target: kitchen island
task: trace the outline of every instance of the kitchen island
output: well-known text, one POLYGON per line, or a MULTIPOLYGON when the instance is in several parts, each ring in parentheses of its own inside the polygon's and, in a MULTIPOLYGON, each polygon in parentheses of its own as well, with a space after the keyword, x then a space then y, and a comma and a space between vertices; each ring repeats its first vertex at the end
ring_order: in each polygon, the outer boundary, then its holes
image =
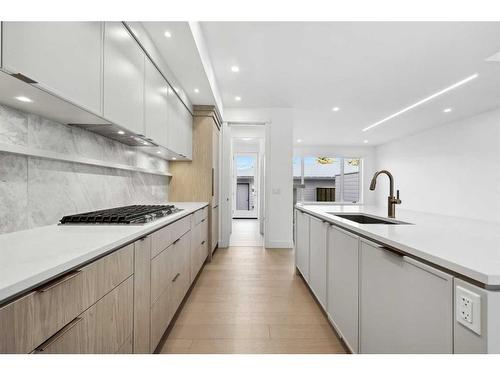
POLYGON ((296 267, 326 312, 330 320, 351 351, 363 353, 384 352, 397 353, 436 352, 441 353, 500 352, 500 332, 498 328, 500 312, 500 224, 401 210, 395 215, 400 224, 361 224, 334 214, 364 214, 392 221, 384 208, 365 206, 309 204, 297 204, 295 216, 296 267))

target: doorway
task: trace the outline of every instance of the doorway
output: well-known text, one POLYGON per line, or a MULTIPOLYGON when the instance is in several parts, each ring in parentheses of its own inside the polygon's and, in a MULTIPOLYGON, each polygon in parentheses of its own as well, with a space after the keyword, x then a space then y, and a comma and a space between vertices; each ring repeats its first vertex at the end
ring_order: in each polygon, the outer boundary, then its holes
POLYGON ((258 187, 259 179, 259 164, 258 166, 259 153, 235 153, 234 158, 233 184, 234 188, 233 201, 234 206, 233 213, 233 219, 240 219, 244 218, 249 219, 258 219, 259 205, 260 196, 258 187))
POLYGON ((223 155, 223 161, 228 167, 222 176, 222 194, 226 196, 224 204, 224 215, 221 219, 222 226, 221 235, 221 243, 226 246, 252 247, 264 245, 264 219, 265 207, 264 194, 265 178, 264 174, 265 160, 265 138, 266 128, 263 124, 259 125, 241 124, 225 124, 224 128, 223 155))

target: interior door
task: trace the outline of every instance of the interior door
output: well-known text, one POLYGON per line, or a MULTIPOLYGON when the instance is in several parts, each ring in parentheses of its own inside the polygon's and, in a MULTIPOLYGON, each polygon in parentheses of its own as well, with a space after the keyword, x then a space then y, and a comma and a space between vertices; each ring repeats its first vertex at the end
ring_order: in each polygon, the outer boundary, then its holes
POLYGON ((242 211, 251 209, 250 208, 249 203, 249 184, 247 183, 237 183, 237 187, 236 200, 237 210, 242 210, 242 211))
POLYGON ((237 153, 234 156, 234 173, 233 178, 234 200, 234 211, 233 218, 258 218, 259 204, 259 196, 258 192, 259 188, 259 154, 251 152, 237 153))

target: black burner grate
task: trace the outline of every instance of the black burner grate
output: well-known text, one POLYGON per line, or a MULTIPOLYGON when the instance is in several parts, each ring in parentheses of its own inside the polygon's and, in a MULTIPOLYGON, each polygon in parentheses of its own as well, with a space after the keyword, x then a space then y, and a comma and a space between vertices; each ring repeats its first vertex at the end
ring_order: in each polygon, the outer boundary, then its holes
POLYGON ((60 220, 60 224, 138 224, 147 223, 165 216, 181 211, 181 210, 172 205, 132 205, 121 207, 65 216, 60 220))

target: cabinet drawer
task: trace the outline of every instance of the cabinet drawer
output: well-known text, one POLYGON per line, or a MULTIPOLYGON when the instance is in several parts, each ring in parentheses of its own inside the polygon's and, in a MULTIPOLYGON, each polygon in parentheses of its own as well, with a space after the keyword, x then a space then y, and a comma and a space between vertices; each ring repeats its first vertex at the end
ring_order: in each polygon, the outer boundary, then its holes
POLYGON ((133 323, 133 275, 72 321, 44 343, 36 349, 35 353, 56 354, 112 354, 122 350, 128 350, 126 343, 131 339, 133 323))
POLYGON ((154 350, 169 324, 172 318, 189 288, 190 274, 190 261, 191 231, 182 236, 179 240, 157 256, 152 262, 151 281, 152 290, 151 325, 151 349, 154 350))
POLYGON ((199 210, 194 213, 195 225, 197 225, 201 223, 202 221, 207 219, 208 215, 208 207, 204 207, 203 209, 199 210))
POLYGON ((40 287, 35 291, 7 305, 0 309, 0 330, 2 334, 0 338, 0 353, 26 353, 30 352, 74 319, 133 273, 133 245, 129 245, 80 269, 69 273, 40 287))
POLYGON ((172 236, 171 238, 172 242, 173 242, 182 237, 185 233, 189 231, 191 227, 191 215, 189 215, 171 224, 172 230, 172 236))
POLYGON ((191 215, 189 215, 155 232, 151 235, 152 241, 151 258, 153 258, 159 254, 162 251, 171 245, 175 241, 178 239, 191 228, 191 215))
POLYGON ((151 260, 151 305, 153 305, 170 283, 175 275, 176 271, 175 248, 176 244, 172 244, 166 249, 151 260))
POLYGON ((176 310, 173 286, 170 284, 163 290, 163 292, 151 308, 151 328, 150 330, 151 350, 153 352, 167 328, 176 310))

